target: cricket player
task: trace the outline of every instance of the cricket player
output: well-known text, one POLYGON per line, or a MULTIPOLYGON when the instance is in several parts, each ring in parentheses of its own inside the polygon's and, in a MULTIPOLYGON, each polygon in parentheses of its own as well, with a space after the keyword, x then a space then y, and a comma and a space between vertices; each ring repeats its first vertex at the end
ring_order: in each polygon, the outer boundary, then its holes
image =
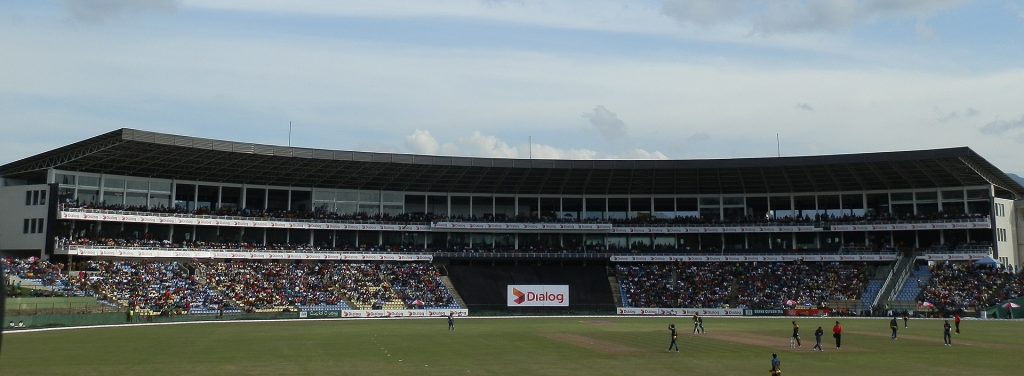
POLYGON ((781 365, 781 361, 778 357, 776 353, 773 353, 772 356, 770 374, 772 376, 779 376, 782 374, 781 365))
POLYGON ((951 346, 951 326, 948 320, 945 320, 944 325, 944 345, 947 346, 951 346))
POLYGON ((790 341, 790 348, 796 348, 801 346, 800 333, 799 334, 800 329, 799 325, 794 321, 792 321, 792 335, 790 341))
POLYGON ((674 324, 670 324, 669 328, 671 337, 671 341, 667 351, 671 351, 674 347, 675 348, 675 352, 679 352, 679 348, 677 342, 677 333, 676 328, 674 324))
POLYGON ((822 347, 821 346, 821 339, 824 333, 823 329, 820 325, 814 333, 816 343, 814 347, 812 347, 812 350, 823 351, 822 347))

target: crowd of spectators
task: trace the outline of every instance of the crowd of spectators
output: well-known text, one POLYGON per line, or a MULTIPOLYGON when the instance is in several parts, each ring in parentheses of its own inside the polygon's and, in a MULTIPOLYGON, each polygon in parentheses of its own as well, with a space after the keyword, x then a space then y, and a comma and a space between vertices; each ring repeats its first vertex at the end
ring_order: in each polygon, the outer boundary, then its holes
POLYGON ((868 279, 868 264, 861 262, 774 262, 745 264, 747 268, 743 275, 744 281, 738 285, 737 300, 739 304, 758 309, 777 308, 781 306, 822 306, 829 301, 859 300, 866 286, 868 279))
POLYGON ((367 263, 332 261, 264 261, 236 260, 221 262, 194 260, 187 262, 144 260, 88 260, 76 264, 77 273, 64 274, 64 265, 33 259, 4 259, 3 265, 19 278, 37 280, 44 286, 59 286, 67 295, 91 295, 116 305, 155 312, 189 312, 195 310, 236 309, 250 311, 291 308, 298 306, 348 306, 346 299, 358 308, 393 309, 457 308, 453 295, 441 281, 441 276, 429 262, 379 262, 367 263))
POLYGON ((618 280, 629 307, 646 307, 669 308, 681 307, 690 308, 718 308, 728 304, 735 283, 742 274, 742 267, 740 263, 637 263, 617 265, 618 280))
POLYGON ((102 300, 136 309, 144 309, 156 312, 188 312, 194 309, 219 309, 226 301, 208 285, 197 279, 186 265, 178 262, 159 262, 132 260, 123 261, 88 261, 77 277, 70 278, 77 288, 90 293, 102 300))
POLYGON ((661 308, 704 308, 743 307, 755 309, 776 309, 794 306, 821 307, 829 301, 858 299, 866 286, 868 265, 864 263, 843 262, 765 262, 743 263, 707 262, 681 262, 677 263, 633 263, 617 265, 617 273, 625 303, 632 307, 661 308))
POLYGON ((926 287, 921 291, 919 301, 933 304, 937 310, 941 312, 954 313, 969 310, 980 310, 999 303, 1007 299, 1024 296, 1024 273, 1015 273, 1011 270, 997 265, 979 265, 974 262, 944 262, 935 264, 931 268, 931 277, 926 287))
MULTIPOLYGON (((8 276, 17 277, 18 279, 31 280, 36 282, 40 285, 49 287, 51 291, 59 293, 66 291, 70 291, 71 287, 63 272, 65 265, 60 263, 51 263, 36 257, 32 257, 23 259, 6 257, 0 259, 3 264, 4 271, 8 276)), ((15 282, 8 285, 12 287, 11 291, 21 291, 21 282, 15 282)))
POLYGON ((956 220, 988 217, 981 214, 939 212, 931 214, 899 214, 866 212, 862 214, 827 214, 810 210, 805 213, 773 217, 766 215, 757 216, 751 215, 727 219, 705 217, 694 215, 677 216, 668 218, 654 215, 646 215, 629 218, 579 218, 574 215, 558 216, 552 212, 527 215, 486 214, 482 215, 443 215, 432 213, 407 213, 397 214, 360 212, 356 213, 339 213, 321 208, 310 210, 286 210, 242 209, 225 207, 217 208, 202 207, 194 209, 177 206, 128 206, 120 204, 88 203, 68 200, 61 204, 62 208, 72 208, 182 215, 244 217, 248 218, 366 223, 426 224, 443 221, 456 222, 521 223, 602 223, 623 226, 652 226, 779 225, 816 225, 870 223, 901 221, 956 220))
POLYGON ((244 307, 254 310, 294 306, 337 305, 345 299, 341 292, 333 286, 335 274, 332 272, 336 265, 331 263, 297 263, 235 260, 230 262, 200 262, 194 264, 198 274, 205 275, 208 284, 214 286, 232 300, 244 307))

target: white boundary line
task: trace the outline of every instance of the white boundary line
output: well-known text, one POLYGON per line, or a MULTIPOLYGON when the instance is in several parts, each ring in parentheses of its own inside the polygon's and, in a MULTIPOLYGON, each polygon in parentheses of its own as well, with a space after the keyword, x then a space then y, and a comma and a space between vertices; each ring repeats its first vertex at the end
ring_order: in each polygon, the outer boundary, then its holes
MULTIPOLYGON (((232 324, 249 323, 256 324, 270 322, 307 322, 311 323, 329 321, 395 320, 411 320, 444 319, 448 317, 382 317, 378 318, 335 318, 313 319, 270 319, 183 321, 155 323, 111 324, 101 325, 58 327, 31 329, 4 330, 2 334, 9 335, 23 333, 32 333, 73 330, 114 328, 122 328, 156 326, 200 324, 232 324)), ((500 319, 550 319, 554 318, 577 319, 600 318, 639 318, 662 319, 689 319, 689 316, 661 316, 653 315, 649 316, 629 315, 589 315, 577 316, 567 315, 533 316, 522 315, 524 316, 477 316, 459 317, 458 320, 473 319, 483 320, 500 319)), ((842 321, 853 320, 888 320, 890 317, 822 317, 800 316, 704 316, 722 319, 765 319, 792 320, 825 319, 842 321)), ((1024 322, 1024 319, 993 319, 983 320, 975 318, 965 318, 963 320, 985 321, 1024 322)), ((944 318, 912 318, 913 321, 937 321, 948 320, 944 318)))

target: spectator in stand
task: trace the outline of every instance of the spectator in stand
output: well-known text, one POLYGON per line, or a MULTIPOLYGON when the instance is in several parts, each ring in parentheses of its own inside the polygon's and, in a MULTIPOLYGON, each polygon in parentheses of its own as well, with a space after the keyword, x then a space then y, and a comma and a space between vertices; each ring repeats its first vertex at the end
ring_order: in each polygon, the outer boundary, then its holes
POLYGON ((933 303, 937 310, 949 315, 972 309, 982 309, 996 304, 1002 301, 1024 295, 1024 279, 1019 275, 1015 275, 1000 267, 985 265, 978 265, 973 262, 945 262, 937 264, 932 267, 932 276, 927 286, 922 291, 918 300, 933 303))
POLYGON ((718 262, 695 262, 691 263, 642 263, 617 265, 617 272, 625 303, 631 307, 670 308, 713 308, 741 306, 756 309, 772 309, 783 308, 787 300, 794 300, 798 306, 817 307, 830 300, 856 300, 863 291, 867 281, 867 264, 855 262, 843 263, 762 262, 758 263, 718 262))

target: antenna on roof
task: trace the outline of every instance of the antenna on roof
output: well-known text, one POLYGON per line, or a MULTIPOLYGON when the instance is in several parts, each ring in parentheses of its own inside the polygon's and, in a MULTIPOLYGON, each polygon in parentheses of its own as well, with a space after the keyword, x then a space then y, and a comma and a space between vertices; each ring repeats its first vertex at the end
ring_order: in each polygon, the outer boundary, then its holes
POLYGON ((289 121, 288 141, 288 145, 290 148, 291 144, 292 128, 292 121, 289 121))
POLYGON ((528 145, 529 155, 529 159, 532 159, 532 135, 530 136, 528 136, 528 145))
POLYGON ((776 134, 777 138, 777 157, 781 157, 781 146, 780 137, 779 133, 776 134))

